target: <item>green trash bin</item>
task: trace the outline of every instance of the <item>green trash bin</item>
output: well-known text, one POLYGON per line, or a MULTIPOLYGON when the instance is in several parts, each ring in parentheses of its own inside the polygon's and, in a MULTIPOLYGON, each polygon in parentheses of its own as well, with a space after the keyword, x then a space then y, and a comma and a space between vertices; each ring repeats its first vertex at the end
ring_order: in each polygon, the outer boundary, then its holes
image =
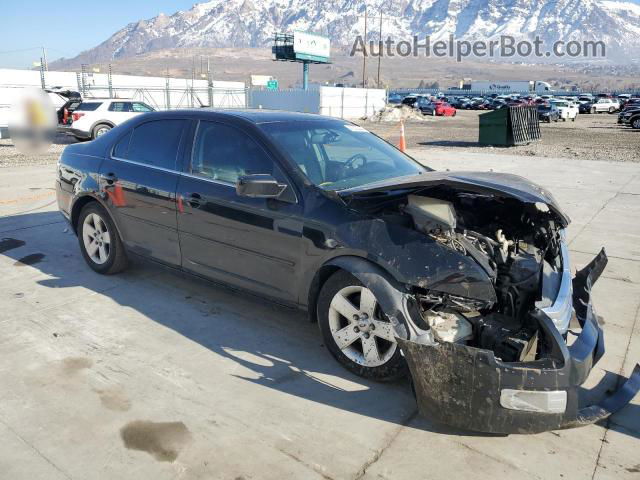
POLYGON ((541 138, 537 109, 535 106, 515 106, 500 109, 483 114, 479 116, 479 143, 483 145, 513 146, 520 145, 526 145, 541 138))

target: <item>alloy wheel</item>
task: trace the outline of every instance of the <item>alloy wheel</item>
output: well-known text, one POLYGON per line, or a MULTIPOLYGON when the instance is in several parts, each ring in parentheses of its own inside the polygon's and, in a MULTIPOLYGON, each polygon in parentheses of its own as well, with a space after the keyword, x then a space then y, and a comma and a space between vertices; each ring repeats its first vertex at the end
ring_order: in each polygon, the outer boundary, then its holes
POLYGON ((85 217, 82 229, 82 234, 84 246, 88 256, 96 264, 101 265, 108 261, 111 250, 111 237, 106 224, 100 216, 93 212, 85 217))
POLYGON ((329 308, 329 325, 331 333, 336 344, 349 359, 358 364, 367 367, 376 367, 384 364, 390 360, 397 348, 393 326, 385 317, 372 292, 368 288, 353 285, 343 288, 334 295, 329 308))

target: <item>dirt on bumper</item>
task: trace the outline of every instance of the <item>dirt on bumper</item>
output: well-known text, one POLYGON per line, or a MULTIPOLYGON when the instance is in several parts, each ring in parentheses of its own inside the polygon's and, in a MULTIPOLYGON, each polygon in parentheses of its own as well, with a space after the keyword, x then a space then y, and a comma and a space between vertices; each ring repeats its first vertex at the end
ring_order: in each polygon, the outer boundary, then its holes
POLYGON ((497 360, 492 351, 450 343, 427 345, 399 338, 398 342, 407 360, 420 413, 430 419, 458 428, 482 432, 506 434, 517 433, 533 433, 588 425, 611 415, 629 403, 640 389, 640 364, 636 366, 631 376, 612 394, 593 404, 586 404, 585 400, 591 397, 588 390, 581 388, 593 367, 604 353, 603 333, 591 302, 591 288, 606 266, 607 258, 604 250, 586 267, 577 273, 573 281, 573 305, 582 330, 571 346, 567 344, 549 317, 538 310, 536 316, 544 336, 550 342, 551 358, 523 363, 508 363, 497 360), (526 397, 544 397, 549 409, 527 404, 526 397), (526 400, 505 401, 520 395, 526 400))

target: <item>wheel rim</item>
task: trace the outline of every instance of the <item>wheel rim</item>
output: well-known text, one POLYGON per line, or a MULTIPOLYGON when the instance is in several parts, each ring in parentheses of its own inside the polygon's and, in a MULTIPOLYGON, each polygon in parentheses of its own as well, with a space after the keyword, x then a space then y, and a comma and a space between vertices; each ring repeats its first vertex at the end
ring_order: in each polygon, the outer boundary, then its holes
POLYGON ((104 134, 109 131, 109 128, 107 127, 100 127, 96 132, 96 137, 98 137, 104 134))
POLYGON ((95 264, 104 264, 108 259, 111 252, 110 241, 110 234, 106 225, 102 218, 95 213, 91 213, 84 219, 82 233, 84 246, 88 256, 95 264))
POLYGON ((331 302, 329 310, 329 326, 335 343, 346 356, 355 363, 367 367, 376 367, 387 363, 395 353, 397 345, 392 324, 386 319, 373 294, 369 289, 361 286, 348 286, 336 293, 331 302))
POLYGON ((640 119, 637 119, 633 121, 632 127, 636 129, 640 129, 640 119))

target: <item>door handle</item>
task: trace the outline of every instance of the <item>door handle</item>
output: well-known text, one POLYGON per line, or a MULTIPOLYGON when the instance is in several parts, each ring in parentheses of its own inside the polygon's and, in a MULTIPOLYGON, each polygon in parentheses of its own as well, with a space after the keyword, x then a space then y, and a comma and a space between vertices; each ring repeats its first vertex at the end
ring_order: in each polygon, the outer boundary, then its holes
POLYGON ((196 193, 193 193, 189 195, 188 201, 189 205, 193 208, 199 208, 202 204, 202 198, 200 194, 196 193))

